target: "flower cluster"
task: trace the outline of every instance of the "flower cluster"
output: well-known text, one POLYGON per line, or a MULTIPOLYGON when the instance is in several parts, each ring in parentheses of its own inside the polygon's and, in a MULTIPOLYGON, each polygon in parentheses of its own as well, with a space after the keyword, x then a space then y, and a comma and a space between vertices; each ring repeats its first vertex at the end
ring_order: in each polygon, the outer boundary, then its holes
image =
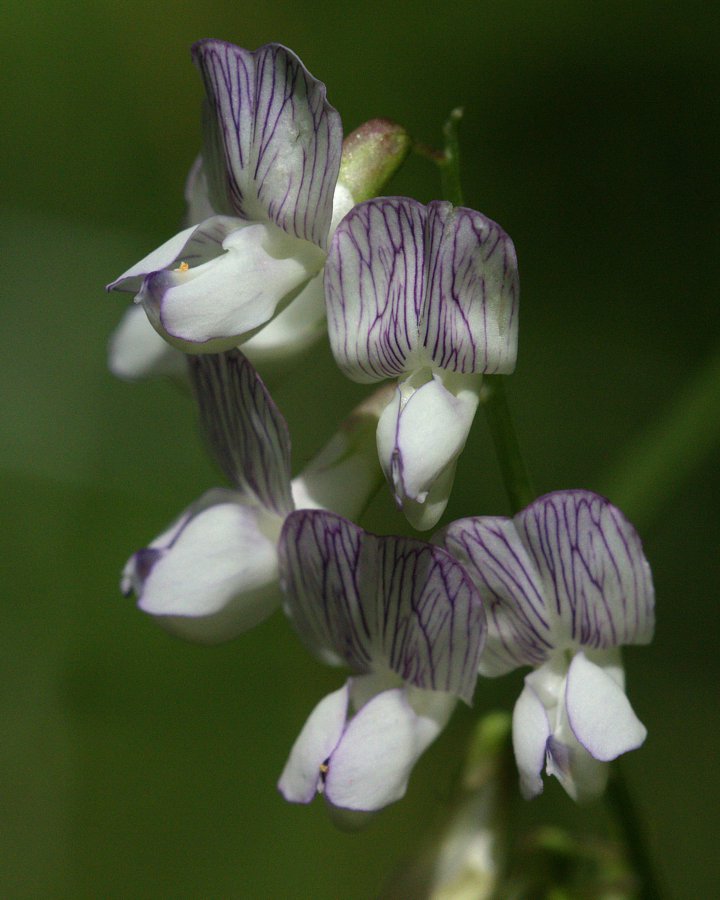
POLYGON ((513 518, 473 517, 446 524, 429 542, 413 537, 372 535, 353 523, 384 478, 409 523, 420 531, 434 528, 447 506, 456 467, 482 396, 482 376, 512 373, 517 352, 519 286, 514 246, 501 227, 479 212, 437 200, 426 206, 406 197, 376 197, 408 151, 409 140, 401 127, 375 119, 344 139, 339 115, 326 99, 326 90, 288 49, 272 44, 252 52, 209 39, 192 48, 205 85, 204 145, 187 183, 188 226, 108 286, 136 298, 111 343, 111 368, 130 379, 161 372, 190 378, 208 445, 232 487, 212 489, 187 508, 165 532, 129 559, 121 583, 162 626, 193 641, 216 642, 234 638, 282 607, 300 638, 319 659, 352 672, 345 684, 316 705, 291 751, 278 785, 287 801, 307 803, 319 792, 334 807, 368 813, 403 797, 414 763, 443 729, 458 699, 470 704, 478 679, 530 666, 513 718, 513 740, 522 793, 529 797, 541 792, 543 768, 578 800, 599 794, 609 761, 644 742, 645 731, 626 698, 619 647, 652 639, 653 595, 650 572, 635 530, 609 501, 585 490, 560 491, 540 497, 513 518), (288 427, 255 367, 280 366, 326 333, 340 371, 361 384, 389 381, 352 412, 317 456, 293 479, 288 427))

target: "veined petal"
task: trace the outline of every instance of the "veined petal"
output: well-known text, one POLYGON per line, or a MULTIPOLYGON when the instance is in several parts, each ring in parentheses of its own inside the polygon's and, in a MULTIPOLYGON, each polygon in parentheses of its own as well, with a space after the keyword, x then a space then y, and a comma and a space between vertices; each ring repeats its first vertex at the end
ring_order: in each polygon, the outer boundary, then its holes
MULTIPOLYGON (((322 271, 311 279, 295 298, 270 321, 242 344, 242 349, 254 365, 285 363, 299 356, 327 333, 324 285, 324 272, 322 271)), ((352 207, 354 202, 351 193, 338 182, 333 197, 333 212, 330 232, 332 236, 338 223, 352 207)))
POLYGON ((514 707, 512 725, 513 747, 520 776, 520 789, 524 799, 529 799, 543 792, 542 773, 545 764, 547 744, 551 734, 551 728, 547 713, 543 704, 533 688, 526 684, 514 707))
POLYGON ((110 338, 108 349, 108 366, 113 375, 124 380, 134 381, 162 375, 184 379, 188 375, 185 355, 165 341, 150 324, 143 308, 133 304, 126 312, 110 338))
POLYGON ((654 621, 654 597, 650 570, 637 533, 620 512, 605 499, 589 491, 555 491, 536 500, 512 520, 492 517, 480 517, 456 521, 436 537, 467 569, 488 608, 489 641, 480 667, 483 674, 496 676, 523 664, 541 665, 553 648, 576 647, 607 649, 630 643, 646 643, 651 639, 654 621))
POLYGON ((540 666, 554 647, 554 639, 539 574, 511 519, 499 517, 473 517, 455 521, 433 538, 444 547, 462 564, 479 589, 488 619, 488 640, 480 662, 480 673, 486 676, 501 675, 523 665, 540 666))
POLYGON ((400 375, 414 367, 411 359, 419 345, 418 332, 425 292, 424 241, 425 209, 419 202, 406 198, 384 198, 359 204, 352 209, 339 225, 333 238, 325 268, 325 287, 329 333, 332 350, 338 365, 349 378, 359 382, 371 382, 400 375))
POLYGON ((215 217, 198 226, 177 260, 180 265, 147 276, 138 295, 153 325, 169 340, 187 352, 215 352, 235 346, 242 336, 270 320, 278 307, 287 302, 319 271, 323 262, 323 253, 312 244, 289 237, 272 223, 258 224, 225 217, 215 217), (191 253, 202 240, 202 256, 191 253))
POLYGON ((341 659, 358 673, 389 669, 416 687, 449 692, 469 702, 473 692, 485 628, 484 615, 477 593, 466 573, 445 551, 414 539, 371 535, 339 516, 323 511, 306 510, 293 513, 285 521, 280 546, 282 582, 286 597, 286 611, 304 642, 323 658, 341 659))
POLYGON ((563 640, 594 648, 607 648, 625 644, 646 643, 651 640, 654 626, 654 595, 650 570, 636 531, 619 510, 602 497, 589 491, 556 491, 538 499, 515 517, 515 525, 541 580, 547 611, 556 620, 552 626, 557 643, 563 640))
POLYGON ((599 666, 589 661, 583 652, 577 652, 568 670, 565 702, 569 723, 577 740, 596 760, 609 761, 628 751, 638 748, 645 740, 647 731, 635 714, 623 690, 612 677, 599 666))
POLYGON ((325 765, 341 738, 346 722, 349 698, 349 686, 347 682, 341 689, 327 696, 315 707, 294 744, 278 783, 278 789, 288 802, 308 803, 313 799, 323 778, 324 770, 320 767, 325 765))
POLYGON ((254 368, 238 349, 222 354, 189 357, 191 377, 199 406, 204 433, 217 461, 229 480, 239 488, 255 497, 262 506, 282 516, 293 509, 290 484, 290 440, 287 424, 254 368))
POLYGON ((421 754, 439 733, 446 722, 429 716, 418 715, 409 701, 406 690, 401 688, 384 691, 366 703, 350 721, 330 758, 325 783, 325 796, 330 803, 338 807, 356 810, 371 811, 380 809, 404 796, 411 771, 421 754))
POLYGON ((395 397, 385 410, 378 423, 377 436, 378 453, 382 467, 397 502, 415 528, 423 530, 433 527, 441 516, 448 501, 454 475, 454 466, 466 442, 478 404, 480 383, 478 376, 452 376, 420 370, 415 377, 399 383, 395 397))
POLYGON ((268 617, 279 605, 277 554, 277 538, 271 535, 279 532, 281 520, 259 509, 242 503, 237 494, 218 490, 209 492, 187 510, 167 532, 131 558, 123 573, 123 589, 137 593, 139 608, 157 618, 160 624, 183 637, 205 643, 215 643, 235 637, 268 617))
POLYGON ((517 353, 519 286, 516 254, 512 241, 499 225, 478 212, 442 201, 432 201, 427 208, 425 247, 427 277, 426 296, 420 329, 421 340, 434 366, 463 374, 478 373, 508 374, 514 371, 517 353))
POLYGON ((340 224, 331 243, 325 279, 330 341, 337 363, 348 377, 364 383, 428 367, 464 374, 513 372, 516 360, 519 292, 516 257, 512 241, 498 225, 476 211, 437 201, 426 207, 409 198, 380 198, 356 205, 340 224))
MULTIPOLYGON (((206 156, 222 159, 223 184, 215 192, 223 198, 228 211, 249 220, 270 220, 288 234, 313 243, 325 249, 332 211, 332 198, 339 170, 342 147, 342 127, 338 113, 327 103, 325 85, 313 78, 294 53, 274 43, 251 52, 218 40, 203 40, 193 46, 193 58, 203 77, 213 126, 210 130, 211 147, 206 156)), ((218 164, 213 162, 214 180, 218 181, 218 164)))

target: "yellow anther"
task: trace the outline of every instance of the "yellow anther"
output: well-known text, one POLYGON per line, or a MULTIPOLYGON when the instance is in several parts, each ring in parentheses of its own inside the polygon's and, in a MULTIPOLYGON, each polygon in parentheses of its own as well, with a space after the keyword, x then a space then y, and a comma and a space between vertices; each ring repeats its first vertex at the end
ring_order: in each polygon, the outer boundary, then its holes
POLYGON ((176 268, 175 271, 184 272, 188 271, 190 267, 188 263, 184 261, 180 263, 179 267, 176 268))
POLYGON ((329 766, 325 763, 321 763, 319 769, 321 774, 326 775, 329 770, 329 766))

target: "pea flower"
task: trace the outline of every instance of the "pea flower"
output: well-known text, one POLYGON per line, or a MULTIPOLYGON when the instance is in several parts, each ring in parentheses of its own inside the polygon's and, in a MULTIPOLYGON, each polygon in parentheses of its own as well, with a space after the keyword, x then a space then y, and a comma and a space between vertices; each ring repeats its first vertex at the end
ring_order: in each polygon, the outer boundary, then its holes
POLYGON ((134 293, 158 333, 185 352, 215 352, 230 348, 267 322, 302 293, 306 311, 323 308, 322 271, 332 217, 340 218, 353 204, 348 190, 336 187, 341 158, 342 128, 339 114, 326 100, 326 87, 313 77, 290 50, 273 43, 251 52, 220 41, 204 39, 193 46, 193 58, 203 77, 206 93, 202 162, 195 166, 187 190, 191 216, 201 219, 158 248, 112 283, 108 289, 134 293))
POLYGON ((205 437, 233 489, 214 488, 199 497, 165 532, 130 558, 123 572, 122 590, 137 595, 139 608, 153 617, 169 631, 191 640, 214 644, 234 637, 266 619, 280 604, 277 544, 285 517, 297 506, 301 508, 332 505, 349 515, 358 515, 382 478, 374 459, 373 434, 379 410, 386 400, 378 395, 358 407, 333 438, 294 481, 290 476, 290 442, 286 423, 253 367, 238 350, 222 354, 190 357, 191 378, 196 391, 205 437))
POLYGON ((624 672, 620 658, 620 645, 649 643, 654 629, 654 596, 650 569, 635 529, 609 501, 587 490, 568 490, 545 494, 511 519, 496 517, 467 518, 454 522, 436 537, 464 566, 480 591, 488 616, 488 642, 480 664, 480 674, 493 677, 526 665, 533 666, 513 712, 513 741, 522 792, 528 799, 542 792, 542 769, 557 777, 568 794, 578 801, 600 795, 607 779, 607 762, 643 744, 647 731, 636 716, 624 692, 624 672))
POLYGON ((379 809, 404 796, 413 765, 446 724, 458 697, 470 702, 485 634, 485 616, 477 591, 466 573, 444 550, 411 538, 374 536, 334 513, 307 510, 288 515, 280 541, 280 562, 286 612, 305 644, 326 663, 349 666, 355 673, 342 688, 325 697, 314 709, 294 745, 279 782, 279 790, 289 802, 308 803, 320 792, 332 807, 367 812, 379 809))
POLYGON ((396 393, 378 423, 377 440, 380 463, 397 501, 414 528, 432 528, 445 509, 454 478, 456 461, 464 446, 478 405, 482 373, 512 373, 516 362, 519 293, 516 258, 512 241, 496 223, 472 210, 437 201, 426 206, 407 198, 380 198, 354 206, 335 231, 325 269, 325 290, 331 347, 340 369, 352 380, 367 383, 397 377, 396 393))

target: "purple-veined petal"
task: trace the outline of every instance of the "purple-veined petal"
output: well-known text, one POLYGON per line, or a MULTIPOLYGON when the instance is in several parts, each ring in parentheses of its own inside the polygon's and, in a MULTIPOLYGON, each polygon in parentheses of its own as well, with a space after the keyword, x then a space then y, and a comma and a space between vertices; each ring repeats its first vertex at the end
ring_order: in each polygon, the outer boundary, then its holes
POLYGON ((339 225, 333 238, 325 268, 325 286, 330 343, 337 363, 347 376, 358 382, 370 382, 400 375, 408 370, 410 357, 418 347, 418 332, 426 284, 423 249, 425 208, 416 201, 405 198, 385 198, 356 205, 339 225))
POLYGON ((188 374, 185 355, 165 341, 150 324, 143 308, 133 304, 126 312, 110 338, 108 349, 108 366, 113 375, 121 379, 131 381, 140 380, 154 376, 167 376, 184 380, 188 374))
POLYGON ((484 604, 488 622, 487 644, 480 661, 480 673, 486 676, 501 675, 523 665, 541 665, 554 646, 551 619, 546 609, 543 587, 536 568, 517 532, 513 520, 500 517, 472 517, 453 522, 433 538, 460 561, 478 588, 484 604))
POLYGON ((349 698, 349 684, 347 683, 340 689, 327 696, 318 704, 310 715, 294 744, 278 783, 278 789, 288 802, 308 803, 314 798, 322 779, 325 770, 320 768, 326 764, 341 737, 346 723, 349 698))
POLYGON ((212 643, 231 639, 267 618, 279 606, 277 539, 270 536, 272 531, 279 533, 281 520, 255 507, 244 504, 240 496, 230 491, 212 490, 194 504, 161 536, 130 559, 123 574, 123 588, 127 593, 131 588, 138 595, 138 607, 153 616, 167 629, 191 640, 212 643))
POLYGON ((589 661, 582 652, 577 652, 568 670, 565 702, 570 726, 579 743, 598 761, 609 761, 628 751, 638 748, 645 740, 647 731, 635 714, 623 690, 610 675, 599 666, 589 661))
POLYGON ((330 757, 325 785, 325 797, 334 806, 355 810, 372 811, 382 808, 404 796, 411 771, 421 754, 439 733, 445 723, 444 719, 438 721, 430 716, 419 715, 410 703, 406 689, 398 688, 382 692, 366 703, 350 721, 330 757))
POLYGON ((145 278, 137 298, 142 303, 153 325, 169 340, 187 352, 215 352, 235 346, 242 336, 263 325, 320 270, 323 260, 322 251, 312 245, 290 237, 271 223, 249 223, 227 217, 217 217, 202 222, 178 257, 178 266, 157 271, 145 278))
POLYGON ((506 373, 514 370, 517 348, 518 298, 519 290, 515 252, 511 240, 498 225, 477 212, 437 201, 426 207, 409 198, 380 198, 356 205, 340 224, 332 241, 325 271, 325 282, 330 340, 337 363, 348 377, 364 383, 428 367, 464 374, 506 373))
POLYGON ((542 773, 546 759, 546 749, 551 733, 550 723, 543 703, 530 685, 526 684, 514 707, 512 722, 512 736, 514 753, 520 776, 520 789, 524 799, 529 799, 543 792, 542 773))
POLYGON ((339 516, 325 511, 298 511, 287 517, 280 542, 281 576, 286 598, 286 611, 304 642, 320 656, 341 659, 359 674, 388 668, 407 682, 420 688, 450 692, 470 703, 485 632, 484 613, 475 588, 463 569, 444 550, 414 539, 371 535, 339 516))
POLYGON ((342 147, 342 127, 339 115, 327 101, 325 85, 313 78, 294 53, 274 43, 252 52, 217 40, 203 40, 193 46, 193 58, 203 77, 208 98, 211 142, 216 145, 207 151, 215 182, 221 157, 224 177, 223 192, 226 205, 237 215, 249 220, 270 220, 288 234, 313 243, 325 249, 332 211, 332 200, 339 169, 342 147))
POLYGON ((436 538, 465 565, 483 597, 488 613, 488 646, 481 663, 482 674, 498 675, 524 664, 541 665, 553 648, 580 646, 605 649, 631 643, 646 643, 651 639, 654 621, 654 597, 650 570, 637 533, 620 512, 605 499, 589 491, 555 491, 536 500, 512 520, 489 517, 465 519, 451 524, 436 538))
POLYGON ((233 484, 254 496, 261 505, 282 516, 293 509, 290 484, 290 439, 287 425, 256 371, 239 350, 233 350, 224 354, 189 357, 191 378, 196 395, 206 438, 222 470, 233 484))
POLYGON ((608 648, 626 644, 645 643, 651 641, 654 624, 654 596, 650 568, 643 554, 640 540, 635 530, 618 509, 601 496, 585 490, 556 491, 541 497, 515 517, 515 525, 541 579, 547 612, 556 620, 553 629, 557 643, 564 639, 590 648, 608 648))
POLYGON ((427 277, 426 295, 421 326, 421 340, 434 366, 460 373, 508 374, 514 371, 517 353, 519 286, 516 255, 512 241, 499 225, 478 212, 441 201, 432 201, 427 208, 425 246, 427 277))
POLYGON ((379 460, 397 502, 415 529, 426 530, 435 525, 446 507, 454 477, 455 463, 465 445, 479 401, 480 376, 456 376, 445 373, 432 374, 426 368, 398 385, 394 399, 386 408, 378 423, 377 440, 379 460))

